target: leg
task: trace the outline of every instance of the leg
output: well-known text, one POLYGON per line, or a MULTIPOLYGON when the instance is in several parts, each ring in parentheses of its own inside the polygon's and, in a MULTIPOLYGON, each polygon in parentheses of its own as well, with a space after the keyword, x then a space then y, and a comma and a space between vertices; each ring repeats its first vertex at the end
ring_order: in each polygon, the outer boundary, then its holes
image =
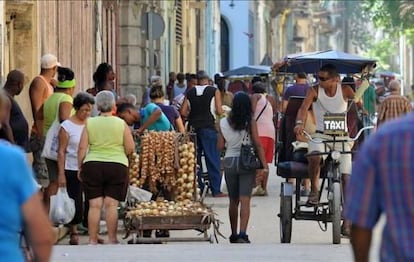
POLYGON ((45 160, 47 167, 49 178, 50 183, 46 189, 46 195, 44 200, 47 212, 49 212, 50 208, 50 198, 52 195, 56 195, 58 188, 57 175, 58 171, 57 162, 53 160, 45 159, 45 160))
POLYGON ((247 232, 247 228, 250 215, 250 196, 240 196, 240 232, 247 232))
POLYGON ((319 191, 319 183, 320 169, 320 165, 321 157, 319 156, 312 156, 308 157, 308 169, 311 185, 311 192, 314 193, 319 191))
POLYGON ((238 234, 237 228, 238 226, 238 213, 239 199, 237 198, 234 199, 230 198, 229 209, 229 215, 231 230, 233 236, 234 234, 234 236, 238 234))
POLYGON ((92 244, 97 244, 98 242, 99 223, 100 221, 101 211, 103 203, 103 197, 97 197, 99 198, 90 199, 89 202, 88 226, 89 239, 89 243, 92 244))
POLYGON ((202 166, 202 158, 203 146, 200 138, 201 134, 197 133, 196 132, 197 146, 197 156, 196 154, 197 159, 197 163, 198 167, 197 174, 198 187, 200 188, 200 192, 203 192, 204 188, 204 184, 202 178, 203 167, 202 166))
POLYGON ((200 140, 204 152, 207 169, 213 196, 221 194, 220 188, 221 184, 220 165, 220 154, 217 147, 217 131, 214 129, 210 129, 206 128, 200 130, 200 140))
POLYGON ((108 237, 109 243, 118 243, 117 236, 118 217, 118 213, 117 209, 118 205, 118 201, 110 197, 106 197, 104 198, 104 202, 106 213, 106 221, 108 232, 108 237))

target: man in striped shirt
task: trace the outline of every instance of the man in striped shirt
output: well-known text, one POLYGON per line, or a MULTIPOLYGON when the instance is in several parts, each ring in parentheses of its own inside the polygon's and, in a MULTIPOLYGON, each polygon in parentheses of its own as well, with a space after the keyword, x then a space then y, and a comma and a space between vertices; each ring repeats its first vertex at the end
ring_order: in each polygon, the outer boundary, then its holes
POLYGON ((382 125, 386 121, 395 118, 412 111, 412 107, 410 101, 405 97, 400 94, 400 83, 396 80, 392 80, 389 85, 389 89, 391 93, 389 96, 387 96, 381 104, 378 116, 378 126, 382 125))
POLYGON ((383 124, 376 133, 369 136, 362 146, 355 159, 349 184, 347 188, 347 200, 345 204, 345 217, 352 222, 351 239, 355 261, 368 261, 372 231, 382 213, 386 215, 386 223, 382 235, 382 242, 380 254, 381 261, 414 261, 414 138, 414 113, 410 114, 383 124))

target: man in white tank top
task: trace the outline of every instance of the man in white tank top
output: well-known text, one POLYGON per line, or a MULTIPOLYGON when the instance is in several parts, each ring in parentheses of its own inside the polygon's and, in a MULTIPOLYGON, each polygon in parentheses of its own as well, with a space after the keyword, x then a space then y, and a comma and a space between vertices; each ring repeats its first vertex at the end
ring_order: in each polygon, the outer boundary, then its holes
MULTIPOLYGON (((311 136, 315 137, 321 136, 317 133, 324 133, 324 123, 323 118, 325 113, 346 113, 349 100, 354 98, 354 92, 350 86, 346 85, 342 86, 340 83, 340 77, 335 67, 329 63, 320 68, 318 74, 319 86, 315 86, 309 89, 300 109, 297 114, 296 123, 294 130, 297 135, 302 135, 304 128, 304 121, 309 108, 312 106, 315 116, 317 132, 311 136)), ((311 206, 318 204, 319 183, 321 156, 312 156, 308 158, 308 170, 311 181, 311 192, 307 204, 311 206)), ((352 161, 350 154, 342 154, 340 161, 340 169, 342 173, 343 183, 344 189, 349 175, 351 173, 352 161)), ((325 151, 324 144, 309 143, 309 147, 308 152, 313 152, 317 151, 321 152, 325 151)), ((350 151, 353 143, 348 143, 344 146, 346 151, 350 151)), ((342 144, 338 145, 338 150, 342 151, 342 144)))

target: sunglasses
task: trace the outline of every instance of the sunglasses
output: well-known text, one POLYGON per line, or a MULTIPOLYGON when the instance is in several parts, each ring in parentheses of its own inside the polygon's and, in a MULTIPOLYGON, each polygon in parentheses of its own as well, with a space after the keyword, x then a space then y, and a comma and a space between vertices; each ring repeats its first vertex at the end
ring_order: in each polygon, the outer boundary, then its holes
POLYGON ((320 81, 326 81, 330 79, 329 77, 325 77, 317 76, 320 81))

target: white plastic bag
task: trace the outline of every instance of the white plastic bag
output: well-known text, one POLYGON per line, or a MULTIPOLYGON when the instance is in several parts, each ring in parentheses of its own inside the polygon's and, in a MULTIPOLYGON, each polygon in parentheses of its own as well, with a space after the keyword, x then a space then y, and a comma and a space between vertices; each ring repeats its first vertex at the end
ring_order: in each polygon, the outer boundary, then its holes
POLYGON ((128 199, 129 201, 134 200, 138 201, 139 202, 145 202, 150 201, 152 197, 152 193, 143 189, 131 185, 129 186, 128 199))
POLYGON ((60 126, 60 122, 56 119, 55 119, 52 125, 49 129, 46 135, 45 142, 41 155, 44 158, 57 161, 58 149, 58 142, 59 144, 58 137, 60 126))
POLYGON ((67 224, 72 220, 75 214, 75 205, 74 200, 70 198, 67 192, 66 187, 59 187, 58 191, 56 195, 51 196, 50 203, 50 209, 49 216, 52 223, 56 225, 67 224))

